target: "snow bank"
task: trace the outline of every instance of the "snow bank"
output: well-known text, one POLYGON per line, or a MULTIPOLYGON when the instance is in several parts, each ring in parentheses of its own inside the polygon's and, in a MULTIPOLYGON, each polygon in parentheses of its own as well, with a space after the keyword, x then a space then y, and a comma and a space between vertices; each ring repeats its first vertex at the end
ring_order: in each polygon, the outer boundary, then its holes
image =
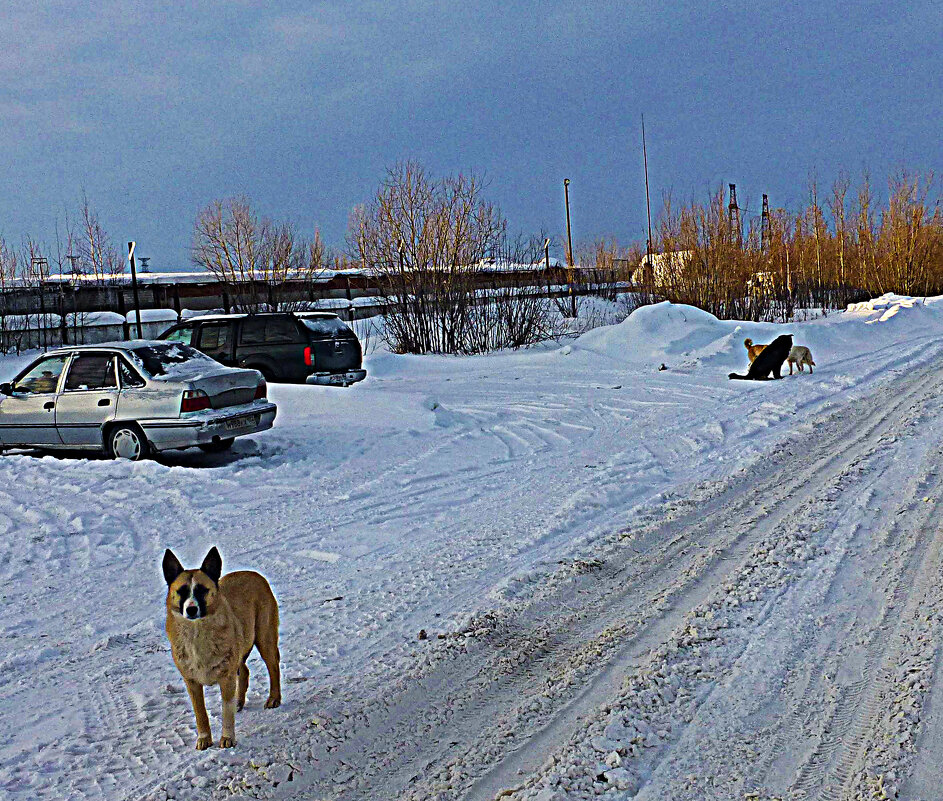
POLYGON ((671 370, 686 372, 701 368, 716 370, 719 378, 726 380, 726 371, 748 367, 748 360, 744 340, 749 338, 756 344, 767 343, 780 334, 792 333, 794 344, 809 346, 819 368, 852 359, 866 352, 900 342, 906 331, 943 334, 943 297, 917 298, 889 294, 867 302, 849 305, 847 311, 800 323, 780 324, 720 320, 710 313, 691 306, 664 302, 639 309, 620 324, 598 328, 583 335, 558 351, 562 355, 585 353, 597 355, 647 372, 664 364, 671 370), (874 325, 896 321, 893 327, 874 325))

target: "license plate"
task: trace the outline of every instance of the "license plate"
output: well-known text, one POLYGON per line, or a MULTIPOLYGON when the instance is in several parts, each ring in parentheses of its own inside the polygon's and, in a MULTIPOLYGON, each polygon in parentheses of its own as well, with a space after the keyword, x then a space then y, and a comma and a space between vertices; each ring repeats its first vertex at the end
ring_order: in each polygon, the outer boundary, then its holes
POLYGON ((259 415, 248 415, 242 417, 234 418, 226 421, 225 426, 226 430, 234 430, 258 425, 260 419, 259 415))
POLYGON ((345 376, 341 374, 334 374, 336 375, 331 375, 329 380, 331 384, 340 384, 344 382, 345 376))

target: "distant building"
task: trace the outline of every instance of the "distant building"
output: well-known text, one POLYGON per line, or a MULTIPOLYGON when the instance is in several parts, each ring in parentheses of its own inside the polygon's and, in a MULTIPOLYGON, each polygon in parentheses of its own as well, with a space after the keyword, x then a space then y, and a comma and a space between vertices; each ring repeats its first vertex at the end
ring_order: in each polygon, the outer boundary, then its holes
POLYGON ((693 258, 693 251, 678 251, 665 253, 645 254, 632 276, 632 281, 636 284, 643 284, 652 283, 657 286, 671 283, 673 279, 678 278, 693 258))

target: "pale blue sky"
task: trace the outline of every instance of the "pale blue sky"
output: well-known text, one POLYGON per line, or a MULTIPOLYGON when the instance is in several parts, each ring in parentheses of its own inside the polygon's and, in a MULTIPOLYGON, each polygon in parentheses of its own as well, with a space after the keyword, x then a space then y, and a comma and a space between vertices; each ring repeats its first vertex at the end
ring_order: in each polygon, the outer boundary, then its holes
POLYGON ((0 15, 0 234, 17 243, 25 232, 45 239, 85 190, 116 242, 134 238, 154 269, 188 269, 190 236, 196 211, 215 197, 246 193, 263 212, 321 230, 328 244, 342 247, 350 209, 372 195, 387 165, 415 157, 437 174, 472 169, 490 179, 489 196, 507 213, 512 229, 564 231, 562 178, 570 177, 574 239, 611 235, 622 241, 644 239, 645 215, 639 120, 645 112, 654 206, 667 188, 682 200, 735 181, 742 205, 757 207, 764 191, 774 206, 796 206, 812 171, 827 185, 840 168, 856 175, 866 166, 879 184, 901 165, 926 172, 942 165, 943 7, 939 2, 756 3, 472 2, 181 2, 6 1, 0 15))

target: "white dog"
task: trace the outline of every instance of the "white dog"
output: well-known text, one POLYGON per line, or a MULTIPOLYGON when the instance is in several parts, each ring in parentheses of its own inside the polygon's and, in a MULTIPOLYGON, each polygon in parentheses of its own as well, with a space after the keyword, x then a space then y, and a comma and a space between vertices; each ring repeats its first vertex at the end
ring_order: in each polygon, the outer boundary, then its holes
POLYGON ((790 375, 793 374, 793 364, 797 365, 800 372, 804 372, 804 365, 808 365, 810 370, 811 375, 813 371, 812 368, 815 364, 813 360, 811 352, 808 347, 796 345, 792 347, 787 359, 790 369, 790 375))

